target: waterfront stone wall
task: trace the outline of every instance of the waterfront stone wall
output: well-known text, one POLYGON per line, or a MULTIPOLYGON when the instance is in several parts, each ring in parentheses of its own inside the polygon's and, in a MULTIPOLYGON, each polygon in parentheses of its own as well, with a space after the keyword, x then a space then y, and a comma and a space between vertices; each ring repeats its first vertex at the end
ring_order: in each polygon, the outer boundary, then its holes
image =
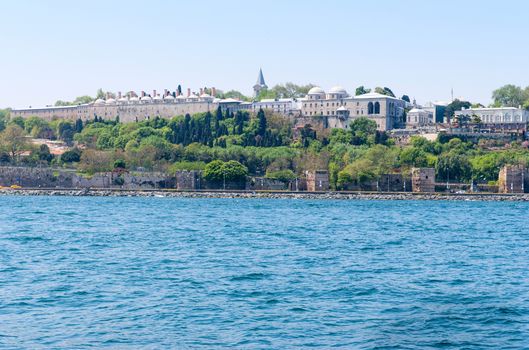
POLYGON ((196 190, 201 188, 202 172, 200 171, 188 171, 184 170, 182 171, 177 171, 175 175, 176 181, 176 188, 179 190, 196 190))
POLYGON ((0 186, 8 187, 14 185, 25 187, 42 187, 46 188, 65 187, 65 188, 72 187, 72 181, 75 174, 67 172, 61 172, 55 171, 51 168, 41 168, 19 167, 10 167, 0 166, 0 186))
POLYGON ((378 181, 378 190, 386 192, 406 192, 412 190, 411 180, 405 178, 400 174, 385 174, 381 175, 378 181))
POLYGON ((286 190, 289 188, 289 184, 282 181, 261 177, 253 177, 248 181, 247 188, 250 190, 286 190))
POLYGON ((174 188, 176 184, 175 178, 166 174, 160 173, 122 173, 112 172, 98 173, 91 176, 85 176, 77 174, 73 171, 57 170, 50 168, 8 167, 0 167, 0 186, 8 187, 14 185, 33 188, 118 188, 134 190, 135 189, 153 189, 174 188))

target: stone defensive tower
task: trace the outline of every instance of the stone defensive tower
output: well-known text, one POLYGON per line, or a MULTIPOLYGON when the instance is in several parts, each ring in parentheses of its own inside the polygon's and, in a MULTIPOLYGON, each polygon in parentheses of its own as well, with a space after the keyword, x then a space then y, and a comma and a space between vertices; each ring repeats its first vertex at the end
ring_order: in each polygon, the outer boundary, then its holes
POLYGON ((528 176, 529 174, 528 169, 522 166, 505 166, 500 170, 498 180, 498 191, 501 193, 525 193, 528 191, 528 187, 529 181, 528 176))
POLYGON ((412 168, 412 192, 435 192, 435 168, 412 168))

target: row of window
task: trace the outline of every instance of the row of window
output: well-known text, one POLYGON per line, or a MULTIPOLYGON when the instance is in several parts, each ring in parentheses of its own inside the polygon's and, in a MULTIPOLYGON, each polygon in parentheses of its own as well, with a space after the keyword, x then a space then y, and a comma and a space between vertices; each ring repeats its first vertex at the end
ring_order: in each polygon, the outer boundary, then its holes
MULTIPOLYGON (((311 116, 322 115, 323 112, 308 112, 307 115, 311 116)), ((360 110, 356 110, 356 114, 359 115, 364 115, 364 110, 362 109, 360 110)), ((334 115, 336 114, 335 111, 327 111, 327 115, 334 115)))
MULTIPOLYGON (((347 102, 335 102, 337 103, 331 102, 326 102, 326 106, 328 107, 332 107, 337 106, 337 107, 342 106, 347 106, 347 102)), ((305 103, 304 102, 303 107, 307 108, 307 104, 309 108, 313 108, 313 104, 311 103, 305 103)), ((314 107, 322 106, 324 106, 323 103, 319 104, 318 103, 314 103, 314 107)), ((356 106, 358 106, 361 104, 358 102, 356 102, 356 106)))

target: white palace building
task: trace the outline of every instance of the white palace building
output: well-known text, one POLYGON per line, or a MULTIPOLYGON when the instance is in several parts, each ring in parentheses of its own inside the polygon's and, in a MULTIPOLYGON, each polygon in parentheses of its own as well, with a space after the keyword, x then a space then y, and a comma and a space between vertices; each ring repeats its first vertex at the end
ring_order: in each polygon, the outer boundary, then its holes
MULTIPOLYGON (((296 119, 300 121, 310 119, 321 121, 324 126, 330 128, 347 128, 351 121, 360 117, 366 117, 375 121, 379 130, 389 130, 402 127, 406 121, 403 119, 406 102, 397 98, 376 93, 369 93, 351 97, 344 88, 337 86, 326 92, 319 87, 313 87, 303 99, 264 99, 260 101, 246 102, 233 99, 218 99, 215 88, 210 89, 211 95, 207 93, 205 89, 201 89, 196 93, 187 88, 187 93, 180 93, 178 88, 173 92, 166 90, 160 94, 154 89, 151 95, 142 91, 138 96, 133 90, 124 95, 120 91, 116 95, 108 94, 105 99, 101 98, 87 104, 67 106, 54 106, 39 108, 16 109, 11 112, 13 117, 24 117, 37 116, 47 120, 59 118, 71 120, 92 120, 95 116, 108 120, 113 120, 117 118, 122 122, 130 122, 139 121, 155 117, 170 118, 180 115, 200 113, 216 110, 219 106, 223 110, 229 109, 230 111, 247 110, 256 112, 260 109, 266 109, 296 119)), ((267 87, 261 70, 257 82, 253 89, 256 94, 267 87)))

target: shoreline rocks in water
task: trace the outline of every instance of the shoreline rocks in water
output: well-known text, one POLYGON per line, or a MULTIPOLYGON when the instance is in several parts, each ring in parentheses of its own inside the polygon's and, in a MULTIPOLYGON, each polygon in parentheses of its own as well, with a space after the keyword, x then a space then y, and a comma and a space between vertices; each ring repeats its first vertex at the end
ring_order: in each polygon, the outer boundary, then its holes
POLYGON ((126 190, 104 189, 4 189, 0 191, 0 196, 4 195, 31 196, 81 196, 104 197, 162 197, 185 198, 227 198, 242 199, 249 198, 325 200, 444 200, 467 201, 529 201, 529 194, 478 194, 480 193, 466 194, 426 193, 384 193, 362 192, 262 192, 236 191, 185 191, 163 190, 126 190))

